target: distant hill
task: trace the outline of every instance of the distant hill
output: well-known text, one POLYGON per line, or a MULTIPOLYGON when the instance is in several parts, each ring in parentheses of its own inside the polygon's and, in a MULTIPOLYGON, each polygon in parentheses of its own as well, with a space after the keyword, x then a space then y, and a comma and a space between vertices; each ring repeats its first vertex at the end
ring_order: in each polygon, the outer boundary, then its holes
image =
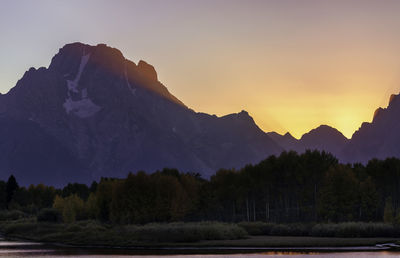
POLYGON ((330 153, 334 154, 336 156, 340 156, 345 145, 347 144, 348 140, 343 134, 336 129, 326 125, 322 125, 316 128, 305 134, 298 140, 296 139, 288 133, 281 135, 274 132, 266 133, 282 147, 286 150, 293 150, 297 152, 301 153, 308 149, 313 150, 323 150, 330 153))

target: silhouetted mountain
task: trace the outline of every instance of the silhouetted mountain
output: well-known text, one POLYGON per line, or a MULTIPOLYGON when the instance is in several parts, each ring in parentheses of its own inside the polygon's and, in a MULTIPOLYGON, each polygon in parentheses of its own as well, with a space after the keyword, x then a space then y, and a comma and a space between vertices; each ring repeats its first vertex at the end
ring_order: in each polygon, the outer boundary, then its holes
POLYGON ((303 151, 304 148, 303 147, 299 141, 295 138, 288 132, 286 134, 282 135, 279 134, 275 132, 269 132, 266 134, 285 150, 293 150, 299 152, 303 151))
POLYGON ((303 135, 300 140, 301 144, 303 145, 305 149, 312 149, 323 150, 331 153, 338 156, 348 141, 348 139, 340 132, 336 129, 326 125, 322 125, 318 127, 303 135))
POLYGON ((306 149, 315 149, 328 151, 338 157, 341 162, 348 162, 353 163, 358 162, 365 163, 374 158, 381 159, 392 157, 400 158, 400 95, 391 95, 387 108, 379 108, 375 111, 372 123, 364 122, 359 129, 355 132, 350 140, 347 139, 337 130, 328 126, 321 126, 303 135, 300 140, 293 141, 293 139, 287 140, 284 136, 274 133, 267 134, 286 150, 294 150, 298 152, 302 152, 306 149))
POLYGON ((158 81, 154 67, 141 60, 136 64, 124 58, 120 51, 102 44, 96 46, 74 43, 64 46, 52 60, 49 68, 29 69, 8 93, 0 96, 0 107, 2 130, 0 148, 1 152, 0 167, 3 178, 13 173, 22 184, 35 183, 60 184, 72 181, 87 182, 102 176, 113 177, 121 177, 132 171, 144 170, 149 172, 166 167, 173 167, 185 171, 199 172, 207 177, 221 167, 238 168, 248 163, 255 163, 272 154, 278 154, 282 149, 254 123, 246 111, 221 117, 196 112, 190 109, 169 92, 167 88, 158 81))
POLYGON ((362 162, 364 163, 373 158, 383 159, 389 157, 400 157, 400 95, 392 95, 387 108, 378 108, 375 112, 372 123, 363 123, 359 129, 354 133, 350 142, 345 148, 343 152, 343 161, 362 162))
POLYGON ((313 129, 309 132, 305 134, 298 140, 296 139, 288 133, 281 135, 277 133, 273 132, 267 134, 282 147, 288 151, 293 150, 299 153, 303 153, 306 149, 312 150, 316 150, 325 151, 333 154, 336 156, 340 156, 343 148, 347 144, 348 140, 343 134, 336 129, 326 125, 322 125, 317 128, 313 129))

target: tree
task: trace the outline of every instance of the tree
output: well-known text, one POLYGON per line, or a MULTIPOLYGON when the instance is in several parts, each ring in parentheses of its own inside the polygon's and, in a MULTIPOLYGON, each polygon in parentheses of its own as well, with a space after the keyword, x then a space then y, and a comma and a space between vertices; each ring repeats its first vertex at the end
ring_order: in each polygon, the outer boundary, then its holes
POLYGON ((102 221, 109 221, 110 219, 110 206, 112 201, 112 197, 114 180, 106 178, 102 178, 99 184, 98 184, 96 192, 97 212, 96 218, 102 221))
POLYGON ((67 197, 74 194, 78 195, 81 199, 86 200, 88 198, 90 191, 89 187, 85 184, 74 183, 72 184, 70 183, 62 189, 62 195, 63 197, 67 197))
POLYGON ((60 197, 62 196, 57 195, 56 196, 53 203, 53 208, 57 209, 61 213, 63 212, 65 204, 64 198, 60 197))
POLYGON ((319 213, 325 220, 337 222, 353 220, 357 215, 358 183, 350 167, 342 165, 338 165, 329 169, 325 177, 321 191, 318 206, 319 213))
POLYGON ((366 177, 368 178, 364 181, 360 183, 360 192, 359 190, 360 197, 359 218, 360 219, 365 221, 369 221, 374 220, 375 217, 377 212, 376 212, 378 208, 378 196, 375 185, 371 178, 372 177, 366 177))
POLYGON ((389 196, 386 200, 385 204, 383 220, 386 223, 393 223, 394 221, 394 211, 392 205, 392 198, 390 197, 389 196))
POLYGON ((85 208, 89 219, 96 219, 96 215, 98 214, 97 199, 95 193, 91 192, 88 198, 88 199, 85 204, 86 208, 85 208))
POLYGON ((54 202, 53 207, 55 209, 59 211, 62 215, 63 221, 66 223, 70 223, 74 222, 79 219, 83 219, 86 218, 85 213, 85 208, 83 200, 78 196, 77 197, 76 193, 65 198, 63 198, 57 195, 54 202))
POLYGON ((12 199, 14 194, 19 187, 17 182, 14 176, 12 175, 11 175, 8 180, 6 184, 6 198, 7 208, 12 199))
POLYGON ((7 208, 7 204, 6 187, 6 182, 1 180, 0 183, 0 209, 5 209, 7 208))

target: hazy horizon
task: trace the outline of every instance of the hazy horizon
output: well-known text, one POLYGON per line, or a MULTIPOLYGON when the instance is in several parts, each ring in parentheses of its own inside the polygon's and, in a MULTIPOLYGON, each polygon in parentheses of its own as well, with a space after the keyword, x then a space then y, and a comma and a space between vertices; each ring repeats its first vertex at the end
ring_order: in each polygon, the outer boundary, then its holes
POLYGON ((48 66, 52 58, 64 44, 78 41, 93 45, 101 43, 120 49, 126 58, 136 62, 142 59, 154 66, 162 83, 168 87, 169 91, 195 111, 221 115, 239 112, 243 109, 249 112, 256 122, 264 131, 289 132, 297 138, 324 123, 336 128, 349 138, 365 121, 371 121, 376 107, 386 107, 390 96, 399 92, 400 80, 398 73, 400 65, 400 37, 397 32, 400 22, 400 18, 397 14, 400 9, 400 1, 363 1, 361 6, 360 1, 204 1, 84 1, 57 2, 53 1, 11 1, 5 0, 0 11, 0 29, 3 43, 0 52, 0 93, 7 93, 30 67, 48 66))

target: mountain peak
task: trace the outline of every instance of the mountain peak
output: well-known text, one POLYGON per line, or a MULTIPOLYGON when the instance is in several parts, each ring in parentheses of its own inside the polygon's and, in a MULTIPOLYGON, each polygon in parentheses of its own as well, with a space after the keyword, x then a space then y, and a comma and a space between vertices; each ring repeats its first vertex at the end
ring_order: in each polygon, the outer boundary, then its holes
POLYGON ((389 102, 387 108, 384 108, 380 107, 376 109, 373 115, 372 123, 373 122, 377 122, 376 121, 385 117, 386 117, 387 112, 391 112, 391 110, 397 110, 399 109, 400 99, 400 94, 392 94, 389 99, 389 102))
POLYGON ((137 66, 138 70, 142 73, 144 77, 150 81, 156 82, 157 80, 158 82, 157 75, 155 68, 153 66, 142 60, 140 60, 137 66))
POLYGON ((314 137, 318 135, 325 136, 334 136, 347 139, 340 131, 335 128, 332 127, 327 125, 321 125, 314 129, 313 129, 307 133, 302 136, 301 139, 312 137, 314 137))
POLYGON ((283 136, 284 138, 289 139, 295 139, 295 137, 294 137, 289 133, 291 132, 286 132, 283 136))
POLYGON ((400 129, 399 117, 400 113, 400 94, 391 94, 388 105, 385 109, 380 107, 375 110, 372 122, 364 122, 352 136, 350 144, 344 151, 344 156, 348 159, 345 161, 351 161, 366 162, 373 158, 377 158, 381 159, 389 157, 400 157, 399 140, 398 133, 400 129))
POLYGON ((95 46, 85 44, 78 42, 67 44, 64 47, 60 48, 58 53, 54 56, 49 67, 49 70, 56 71, 65 74, 69 72, 79 65, 80 61, 83 56, 90 56, 90 62, 94 63, 98 66, 104 67, 106 69, 117 74, 124 70, 124 65, 125 59, 122 53, 118 49, 110 47, 105 44, 99 44, 95 46))
POLYGON ((389 99, 389 106, 391 102, 395 99, 397 95, 396 94, 392 94, 389 99))
POLYGON ((300 139, 301 142, 305 148, 315 150, 313 149, 324 150, 333 154, 338 154, 349 140, 339 131, 337 129, 327 125, 321 125, 316 128, 303 135, 300 139))
POLYGON ((138 65, 124 57, 120 50, 103 44, 99 44, 94 46, 78 42, 67 44, 61 48, 58 53, 54 56, 49 67, 49 71, 56 73, 67 80, 72 81, 77 85, 74 81, 82 76, 82 79, 89 82, 92 92, 101 90, 104 96, 105 87, 109 88, 107 94, 114 94, 117 92, 116 87, 122 87, 117 91, 122 93, 124 86, 134 95, 143 90, 162 97, 174 103, 187 108, 181 101, 171 94, 165 86, 158 81, 156 70, 153 66, 142 60, 139 61, 138 65))
POLYGON ((242 117, 251 117, 247 111, 243 110, 237 114, 239 115, 237 116, 242 117))
POLYGON ((285 150, 289 151, 290 150, 301 151, 298 145, 299 145, 299 141, 295 138, 288 132, 283 135, 280 134, 275 132, 269 132, 266 134, 280 146, 285 150))
POLYGON ((150 172, 167 167, 173 167, 185 171, 196 171, 205 176, 222 167, 240 168, 246 164, 253 164, 270 155, 280 153, 282 149, 261 130, 245 110, 221 118, 197 113, 187 107, 169 92, 167 88, 158 80, 156 71, 153 66, 142 60, 137 64, 126 59, 119 50, 103 44, 93 46, 77 42, 65 45, 53 58, 49 68, 30 69, 11 91, 0 98, 0 113, 5 115, 4 121, 0 120, 0 127, 4 132, 0 136, 0 151, 12 154, 11 159, 25 161, 11 163, 7 155, 0 159, 0 171, 11 171, 21 178, 29 178, 30 183, 51 182, 58 180, 84 180, 97 179, 102 176, 111 177, 125 176, 128 171, 144 170, 150 172), (18 125, 19 121, 29 124, 34 129, 18 130, 26 127, 18 125), (36 151, 44 148, 44 152, 36 151), (11 124, 8 128, 5 123, 11 124))
POLYGON ((251 117, 247 111, 243 110, 238 113, 232 114, 233 116, 239 120, 249 122, 254 123, 254 121, 252 117, 251 117))

